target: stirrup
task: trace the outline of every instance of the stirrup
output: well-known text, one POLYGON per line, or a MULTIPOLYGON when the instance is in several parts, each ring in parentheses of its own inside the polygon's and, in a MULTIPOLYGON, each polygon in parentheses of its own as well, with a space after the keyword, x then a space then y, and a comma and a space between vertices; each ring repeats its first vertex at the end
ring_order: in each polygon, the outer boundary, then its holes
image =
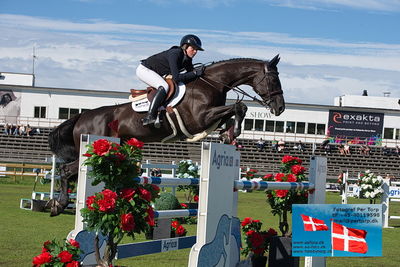
POLYGON ((148 116, 142 119, 143 126, 149 125, 150 124, 154 124, 157 118, 151 117, 152 116, 148 116))

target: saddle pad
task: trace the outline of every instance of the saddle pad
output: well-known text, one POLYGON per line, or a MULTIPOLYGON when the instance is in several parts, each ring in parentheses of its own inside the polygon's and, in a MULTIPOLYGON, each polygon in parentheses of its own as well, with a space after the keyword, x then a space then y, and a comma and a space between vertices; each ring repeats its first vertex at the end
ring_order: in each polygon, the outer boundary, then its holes
MULTIPOLYGON (((147 98, 146 94, 142 95, 144 96, 139 96, 132 99, 132 109, 137 112, 147 112, 149 109, 150 103, 147 98)), ((179 103, 182 99, 185 94, 186 88, 185 84, 183 83, 179 83, 177 87, 173 96, 166 106, 173 107, 179 103)), ((161 110, 165 109, 164 106, 161 106, 160 109, 161 110)))

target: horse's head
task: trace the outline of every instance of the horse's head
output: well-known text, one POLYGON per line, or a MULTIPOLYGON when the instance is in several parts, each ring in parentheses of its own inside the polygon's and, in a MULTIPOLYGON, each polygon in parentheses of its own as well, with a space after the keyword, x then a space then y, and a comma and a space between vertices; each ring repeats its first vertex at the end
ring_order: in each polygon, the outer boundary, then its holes
POLYGON ((285 103, 282 90, 278 72, 277 65, 280 59, 278 54, 271 60, 265 62, 263 71, 257 73, 254 78, 252 86, 255 92, 260 96, 261 96, 263 105, 270 108, 272 115, 279 116, 285 109, 285 103))

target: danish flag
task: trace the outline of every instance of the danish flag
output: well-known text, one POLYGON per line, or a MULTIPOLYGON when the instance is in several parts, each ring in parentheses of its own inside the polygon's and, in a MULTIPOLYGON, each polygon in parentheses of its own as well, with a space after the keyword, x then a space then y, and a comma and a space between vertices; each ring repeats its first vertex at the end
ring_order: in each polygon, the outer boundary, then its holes
POLYGON ((305 215, 301 214, 302 220, 303 220, 304 228, 305 231, 327 231, 328 229, 328 227, 323 220, 318 219, 305 215))
POLYGON ((343 225, 332 222, 332 250, 338 250, 365 254, 368 250, 368 246, 366 240, 365 240, 367 233, 365 230, 356 229, 347 227, 343 225))

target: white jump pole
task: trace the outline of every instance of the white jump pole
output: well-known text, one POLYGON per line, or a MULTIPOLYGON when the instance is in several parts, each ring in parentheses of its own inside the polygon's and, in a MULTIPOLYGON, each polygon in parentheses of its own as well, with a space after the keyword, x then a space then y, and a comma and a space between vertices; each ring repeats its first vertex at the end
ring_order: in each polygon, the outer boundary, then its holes
POLYGON ((52 157, 52 161, 51 178, 51 182, 50 195, 50 199, 53 199, 54 197, 54 187, 55 179, 56 163, 56 157, 53 153, 52 157))

